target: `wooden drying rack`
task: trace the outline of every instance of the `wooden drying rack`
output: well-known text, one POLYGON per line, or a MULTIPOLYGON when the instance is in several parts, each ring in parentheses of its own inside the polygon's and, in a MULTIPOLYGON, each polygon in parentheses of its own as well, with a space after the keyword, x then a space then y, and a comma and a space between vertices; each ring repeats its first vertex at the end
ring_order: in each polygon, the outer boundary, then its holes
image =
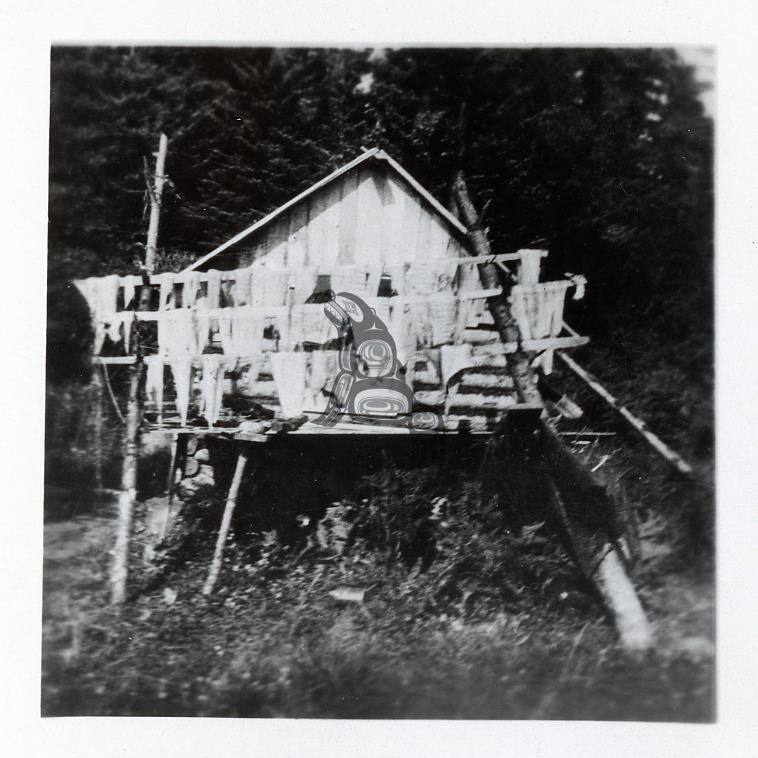
MULTIPOLYGON (((299 419, 273 419, 269 421, 246 421, 244 417, 232 420, 229 426, 209 426, 165 423, 146 425, 150 431, 170 435, 172 439, 168 484, 167 528, 178 475, 186 458, 188 443, 191 437, 211 437, 227 440, 235 445, 237 456, 234 474, 228 492, 212 561, 202 593, 212 593, 221 565, 224 547, 247 463, 253 448, 263 443, 271 444, 284 438, 302 438, 327 435, 355 440, 357 437, 393 440, 415 436, 430 438, 466 435, 476 438, 491 436, 495 428, 473 428, 464 416, 443 417, 444 430, 412 430, 390 419, 346 417, 329 427, 314 423, 321 413, 307 412, 299 419)), ((159 320, 168 311, 196 307, 192 305, 177 307, 171 296, 177 285, 184 286, 188 282, 237 282, 254 273, 248 268, 224 271, 168 273, 120 277, 118 285, 124 289, 124 301, 127 289, 136 291, 148 284, 160 288, 157 309, 142 308, 131 312, 137 321, 159 320)), ((467 329, 464 324, 465 342, 471 344, 472 355, 487 356, 509 355, 521 351, 561 350, 588 344, 589 338, 572 333, 543 338, 501 343, 496 331, 467 329)), ((547 250, 524 250, 513 253, 475 256, 435 261, 466 266, 497 265, 509 275, 514 275, 504 264, 546 257, 547 250)), ((517 402, 504 409, 498 409, 498 425, 507 422, 536 427, 543 409, 541 404, 517 402)), ((287 311, 289 305, 266 307, 229 303, 226 288, 214 288, 214 302, 205 305, 210 317, 225 315, 234 318, 237 307, 259 311, 287 311)), ((485 300, 502 294, 502 287, 458 291, 454 296, 460 300, 485 300)), ((111 365, 134 365, 139 358, 135 355, 95 356, 94 361, 104 369, 111 365)), ((430 295, 403 295, 403 302, 428 301, 446 294, 442 292, 430 295)), ((439 348, 422 348, 419 353, 431 353, 439 348)), ((114 316, 130 312, 116 309, 114 316)), ((106 319, 108 314, 99 314, 106 319)))

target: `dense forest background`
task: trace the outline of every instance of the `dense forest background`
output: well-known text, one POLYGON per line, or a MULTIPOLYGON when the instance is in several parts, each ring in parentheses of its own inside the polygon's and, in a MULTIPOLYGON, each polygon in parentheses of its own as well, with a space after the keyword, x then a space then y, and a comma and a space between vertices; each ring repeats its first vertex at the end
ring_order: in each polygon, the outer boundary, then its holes
POLYGON ((88 329, 77 317, 69 283, 72 278, 109 273, 132 273, 144 253, 147 207, 144 170, 163 130, 170 139, 159 245, 160 268, 177 269, 208 251, 368 147, 379 146, 391 154, 445 204, 453 175, 462 168, 499 253, 536 245, 550 249, 550 274, 584 273, 590 282, 587 297, 570 310, 572 324, 594 340, 581 357, 618 395, 686 453, 707 460, 712 455, 713 267, 713 124, 700 103, 694 71, 671 49, 401 49, 393 50, 56 47, 51 57, 48 349, 48 382, 52 386, 85 377, 79 359, 88 329))

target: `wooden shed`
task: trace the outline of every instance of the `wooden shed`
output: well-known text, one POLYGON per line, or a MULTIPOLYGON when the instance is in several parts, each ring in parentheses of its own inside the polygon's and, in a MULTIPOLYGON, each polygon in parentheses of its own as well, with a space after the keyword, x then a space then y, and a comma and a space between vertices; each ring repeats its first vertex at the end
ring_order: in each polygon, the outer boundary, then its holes
MULTIPOLYGON (((134 309, 134 294, 143 282, 137 275, 84 280, 77 283, 93 309, 96 337, 95 352, 105 364, 133 360, 130 336, 134 319, 157 323, 155 344, 146 348, 148 409, 151 422, 164 428, 230 429, 257 413, 273 417, 315 420, 327 407, 337 369, 340 345, 335 328, 323 311, 333 293, 350 292, 366 302, 393 336, 404 382, 413 390, 413 411, 432 412, 444 421, 438 430, 490 433, 503 412, 519 404, 506 367, 507 354, 518 346, 501 343, 485 303, 501 290, 482 289, 477 264, 484 262, 468 253, 465 226, 384 151, 374 148, 337 170, 178 273, 156 274, 150 280, 155 291, 151 311, 134 309)), ((534 354, 548 372, 553 349, 584 344, 587 338, 562 335, 564 298, 573 281, 539 283, 540 262, 546 251, 524 250, 487 257, 518 282, 511 290, 512 307, 523 337, 522 347, 534 354)), ((330 429, 305 424, 301 432, 336 433, 362 421, 388 426, 388 419, 346 419, 330 429)))

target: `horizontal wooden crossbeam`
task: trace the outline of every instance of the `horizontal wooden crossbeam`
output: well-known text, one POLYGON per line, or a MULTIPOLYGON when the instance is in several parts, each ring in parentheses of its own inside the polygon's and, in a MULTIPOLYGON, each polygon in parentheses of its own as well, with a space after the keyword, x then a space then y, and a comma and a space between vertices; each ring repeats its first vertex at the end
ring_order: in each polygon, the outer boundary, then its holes
POLYGON ((495 343, 478 345, 473 348, 474 355, 479 354, 511 354, 516 352, 519 348, 528 351, 539 351, 553 349, 563 349, 577 347, 585 345, 589 343, 589 338, 584 336, 570 337, 554 337, 532 340, 524 340, 520 344, 515 342, 503 343, 495 343))

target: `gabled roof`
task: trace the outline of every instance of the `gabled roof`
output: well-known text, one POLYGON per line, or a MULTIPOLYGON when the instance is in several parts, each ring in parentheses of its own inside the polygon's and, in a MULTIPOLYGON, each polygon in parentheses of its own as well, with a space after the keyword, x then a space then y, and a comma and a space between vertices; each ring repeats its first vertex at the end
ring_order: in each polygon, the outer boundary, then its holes
POLYGON ((386 162, 388 166, 408 184, 450 225, 458 232, 465 234, 467 230, 463 224, 431 195, 428 191, 390 156, 378 148, 371 148, 355 159, 336 170, 264 217, 231 238, 187 267, 184 271, 193 271, 238 242, 269 224, 290 209, 303 200, 360 165, 370 160, 380 160, 386 162))

